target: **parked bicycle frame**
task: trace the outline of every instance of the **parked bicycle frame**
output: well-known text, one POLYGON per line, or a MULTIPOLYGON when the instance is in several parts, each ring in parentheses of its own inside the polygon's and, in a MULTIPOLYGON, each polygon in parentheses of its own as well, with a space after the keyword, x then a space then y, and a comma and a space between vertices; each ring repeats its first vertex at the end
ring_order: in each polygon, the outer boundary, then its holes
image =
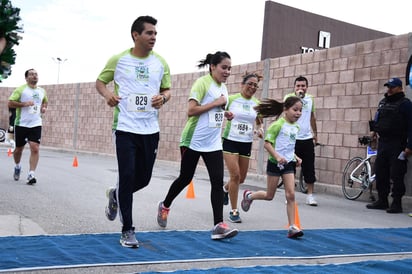
POLYGON ((373 183, 375 180, 375 175, 372 171, 371 162, 371 158, 377 156, 377 150, 372 149, 371 145, 372 139, 368 136, 363 136, 358 139, 359 143, 366 146, 366 157, 364 158, 358 156, 353 158, 349 160, 345 166, 342 177, 342 190, 344 195, 347 199, 354 200, 360 197, 368 188, 370 192, 370 200, 375 201, 375 197, 372 193, 373 183))

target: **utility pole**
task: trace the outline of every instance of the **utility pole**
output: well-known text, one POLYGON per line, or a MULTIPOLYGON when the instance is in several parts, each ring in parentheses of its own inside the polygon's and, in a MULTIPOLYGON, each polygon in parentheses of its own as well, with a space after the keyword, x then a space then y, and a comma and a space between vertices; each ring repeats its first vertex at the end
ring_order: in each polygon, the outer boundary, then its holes
POLYGON ((59 84, 60 70, 61 63, 62 65, 66 60, 67 62, 67 59, 63 59, 59 57, 53 57, 51 58, 55 61, 53 62, 56 62, 58 66, 57 77, 57 84, 59 84))

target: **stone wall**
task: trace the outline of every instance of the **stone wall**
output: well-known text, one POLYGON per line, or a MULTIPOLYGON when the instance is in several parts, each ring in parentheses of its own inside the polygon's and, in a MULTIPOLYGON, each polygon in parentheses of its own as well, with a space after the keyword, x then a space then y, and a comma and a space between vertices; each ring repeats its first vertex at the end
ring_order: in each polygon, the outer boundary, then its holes
MULTIPOLYGON (((365 154, 365 148, 358 145, 357 138, 368 133, 368 121, 375 111, 378 102, 386 91, 383 85, 390 77, 399 77, 404 79, 407 62, 411 53, 411 34, 405 34, 307 53, 277 58, 232 67, 232 74, 227 82, 230 93, 239 92, 243 72, 259 71, 264 77, 256 94, 258 98, 273 98, 281 101, 283 96, 293 90, 294 79, 301 74, 309 79, 308 93, 314 94, 315 100, 319 142, 324 145, 316 148, 316 170, 319 183, 340 185, 343 168, 348 159, 354 156, 365 154)), ((57 148, 108 154, 114 154, 111 133, 112 111, 95 89, 95 82, 43 86, 48 93, 50 102, 48 110, 44 117, 42 145, 57 148)), ((173 161, 180 161, 179 144, 180 134, 186 121, 187 97, 193 81, 208 71, 172 75, 172 98, 162 109, 160 113, 161 133, 158 159, 173 161)), ((250 174, 264 174, 267 156, 261 140, 255 140, 250 165, 250 174)), ((0 99, 3 106, 0 110, 0 127, 6 128, 8 120, 7 99, 14 88, 0 88, 0 99)), ((412 172, 409 171, 407 181, 412 181, 412 172)), ((412 186, 408 184, 408 194, 412 193, 412 186)), ((273 120, 266 119, 266 126, 273 120)))

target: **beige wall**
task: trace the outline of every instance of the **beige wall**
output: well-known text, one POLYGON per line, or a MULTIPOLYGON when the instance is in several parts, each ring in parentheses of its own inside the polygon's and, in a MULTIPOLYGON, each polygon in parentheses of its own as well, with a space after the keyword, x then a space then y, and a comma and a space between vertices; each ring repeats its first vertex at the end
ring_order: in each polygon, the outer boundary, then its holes
MULTIPOLYGON (((411 34, 405 34, 323 50, 302 55, 300 54, 272 59, 232 67, 232 74, 227 82, 230 93, 238 92, 242 76, 245 71, 258 71, 265 76, 257 93, 258 98, 268 97, 281 100, 285 94, 292 90, 294 79, 301 74, 309 79, 309 93, 314 94, 315 100, 319 142, 325 145, 316 149, 316 169, 319 182, 340 185, 343 167, 349 158, 358 155, 364 155, 365 148, 358 146, 357 138, 368 133, 368 122, 385 90, 383 84, 391 77, 399 77, 404 79, 407 62, 411 53, 411 34)), ((48 111, 44 118, 42 145, 59 148, 110 154, 114 153, 111 137, 112 110, 97 93, 93 82, 43 86, 47 90, 50 102, 48 111)), ((180 161, 178 146, 181 131, 186 121, 187 95, 194 80, 207 72, 203 71, 194 73, 172 75, 172 98, 160 112, 161 136, 158 159, 174 161, 180 161)), ((261 141, 255 139, 250 167, 250 173, 264 174, 267 155, 261 141)), ((0 110, 0 127, 6 128, 8 120, 7 107, 7 99, 13 88, 0 88, 0 99, 3 106, 0 110)), ((412 193, 411 186, 408 186, 408 194, 412 193)), ((408 177, 410 182, 412 175, 410 171, 408 177)), ((272 121, 267 119, 266 124, 272 121)))

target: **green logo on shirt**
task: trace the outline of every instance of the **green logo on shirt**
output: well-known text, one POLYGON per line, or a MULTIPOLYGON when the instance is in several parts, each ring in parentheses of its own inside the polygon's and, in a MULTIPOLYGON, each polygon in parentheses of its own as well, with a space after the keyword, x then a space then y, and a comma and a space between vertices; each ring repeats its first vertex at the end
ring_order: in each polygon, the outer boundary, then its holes
POLYGON ((140 81, 148 81, 149 79, 149 67, 143 64, 135 67, 135 71, 137 80, 140 81))

